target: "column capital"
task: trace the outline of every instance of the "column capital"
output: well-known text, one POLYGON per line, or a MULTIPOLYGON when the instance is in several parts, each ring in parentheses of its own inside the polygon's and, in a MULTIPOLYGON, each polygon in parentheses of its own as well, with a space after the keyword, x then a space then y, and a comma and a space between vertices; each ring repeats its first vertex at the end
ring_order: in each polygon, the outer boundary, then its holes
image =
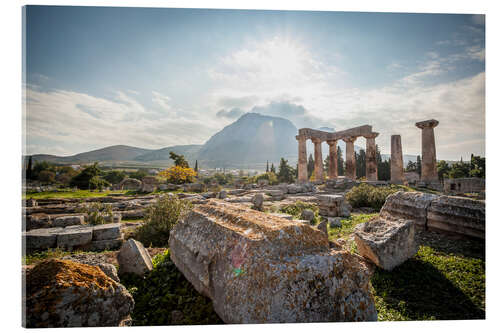
POLYGON ((372 139, 376 138, 379 134, 380 133, 374 132, 371 133, 367 135, 364 135, 365 139, 372 139))
POLYGON ((296 140, 301 141, 303 140, 304 141, 308 140, 306 139, 308 138, 304 135, 299 135, 295 136, 296 140))
POLYGON ((326 141, 328 145, 332 146, 337 144, 338 140, 328 140, 326 141))
POLYGON ((343 141, 347 143, 349 142, 352 143, 357 139, 357 136, 350 136, 342 138, 343 141))
POLYGON ((323 140, 320 138, 313 137, 315 138, 311 138, 311 141, 316 144, 318 143, 322 143, 323 140))
POLYGON ((428 128, 426 127, 432 128, 436 127, 439 123, 440 122, 434 119, 429 119, 431 120, 427 120, 415 123, 415 126, 421 129, 428 128))

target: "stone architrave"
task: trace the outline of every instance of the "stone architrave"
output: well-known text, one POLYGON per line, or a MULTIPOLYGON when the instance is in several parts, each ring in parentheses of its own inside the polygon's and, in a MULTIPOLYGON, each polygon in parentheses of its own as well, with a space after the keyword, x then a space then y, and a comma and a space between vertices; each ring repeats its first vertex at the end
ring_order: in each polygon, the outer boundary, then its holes
POLYGON ((301 183, 305 183, 308 181, 307 168, 307 158, 306 137, 304 136, 295 136, 298 141, 298 182, 301 183))
POLYGON ((391 183, 396 184, 402 184, 404 179, 403 160, 402 148, 401 141, 401 135, 392 135, 391 138, 391 183))
POLYGON ((326 142, 329 146, 329 168, 328 173, 329 179, 336 179, 338 176, 337 154, 337 140, 330 140, 326 142))
POLYGON ((418 122, 414 125, 422 130, 422 160, 421 177, 421 181, 428 183, 433 183, 438 182, 438 175, 436 165, 436 151, 435 142, 434 129, 439 123, 436 119, 431 119, 426 121, 418 122))
POLYGON ((315 181, 319 181, 320 182, 324 181, 323 172, 323 162, 321 145, 322 141, 321 139, 313 138, 312 141, 314 144, 314 169, 315 181))
POLYGON ((346 144, 346 177, 352 179, 356 179, 356 165, 354 149, 354 141, 355 141, 357 137, 352 136, 350 137, 343 138, 343 140, 346 144))
POLYGON ((376 149, 375 138, 380 134, 375 132, 370 135, 365 135, 366 143, 366 177, 368 181, 377 181, 378 179, 377 161, 376 156, 376 149))

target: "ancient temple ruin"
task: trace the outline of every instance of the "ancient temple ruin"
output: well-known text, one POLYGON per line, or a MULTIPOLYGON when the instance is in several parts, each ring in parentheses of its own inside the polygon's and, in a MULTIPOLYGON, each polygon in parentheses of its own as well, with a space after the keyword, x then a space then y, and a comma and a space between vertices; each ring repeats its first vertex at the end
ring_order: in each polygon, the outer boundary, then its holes
POLYGON ((346 177, 352 179, 356 179, 356 167, 354 145, 355 140, 361 136, 366 137, 366 177, 368 181, 377 181, 377 175, 376 148, 375 139, 379 133, 373 132, 372 126, 366 125, 361 126, 337 132, 328 132, 306 128, 299 129, 299 134, 295 137, 298 141, 298 183, 304 183, 308 182, 307 164, 307 155, 306 140, 310 139, 314 144, 314 175, 315 181, 323 182, 325 178, 323 173, 322 142, 326 142, 329 146, 329 168, 328 173, 329 179, 334 179, 338 177, 337 170, 337 144, 338 140, 343 140, 346 144, 346 177))

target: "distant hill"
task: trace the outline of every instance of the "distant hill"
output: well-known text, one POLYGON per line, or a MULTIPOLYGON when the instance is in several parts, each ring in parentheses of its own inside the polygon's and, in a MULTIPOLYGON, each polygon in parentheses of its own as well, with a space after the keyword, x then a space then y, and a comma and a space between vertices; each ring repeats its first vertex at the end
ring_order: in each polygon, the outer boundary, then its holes
POLYGON ((32 156, 34 161, 44 160, 56 163, 83 163, 90 162, 111 161, 115 161, 119 160, 124 161, 130 161, 141 155, 151 152, 153 150, 123 145, 116 145, 103 148, 70 156, 60 156, 40 154, 32 156))
POLYGON ((172 164, 172 160, 170 160, 169 153, 173 152, 177 154, 182 154, 190 164, 194 164, 195 160, 198 158, 198 154, 202 146, 203 145, 181 145, 177 146, 173 146, 151 151, 144 154, 138 156, 133 159, 136 161, 150 162, 153 161, 167 161, 172 164))

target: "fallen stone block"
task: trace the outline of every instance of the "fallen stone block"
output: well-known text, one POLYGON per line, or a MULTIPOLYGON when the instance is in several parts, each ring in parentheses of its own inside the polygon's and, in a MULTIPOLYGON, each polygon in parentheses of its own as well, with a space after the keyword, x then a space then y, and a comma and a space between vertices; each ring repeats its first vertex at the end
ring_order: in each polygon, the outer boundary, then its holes
POLYGON ((120 249, 124 241, 123 237, 119 237, 121 238, 103 240, 93 241, 85 248, 89 250, 90 251, 98 251, 115 250, 120 249))
POLYGON ((433 200, 437 198, 437 195, 419 192, 404 192, 400 191, 388 196, 380 212, 380 217, 384 219, 392 220, 407 219, 414 220, 417 227, 424 228, 426 227, 427 215, 427 209, 433 200))
POLYGON ((305 223, 287 220, 237 205, 212 200, 207 204, 196 206, 185 219, 176 224, 170 234, 169 243, 171 258, 179 269, 198 291, 212 299, 214 309, 225 323, 276 323, 354 321, 378 320, 369 285, 369 269, 362 259, 345 251, 330 249, 327 235, 305 223))
POLYGON ((53 228, 33 229, 22 234, 22 239, 23 245, 27 252, 30 252, 38 250, 44 250, 56 247, 57 241, 57 233, 62 231, 65 229, 58 227, 60 228, 53 228))
POLYGON ((64 216, 55 218, 52 222, 53 227, 65 227, 75 225, 80 225, 84 224, 84 220, 85 220, 83 215, 80 215, 76 216, 64 216))
POLYGON ((412 220, 406 220, 402 219, 395 221, 380 219, 381 218, 357 225, 354 232, 354 237, 359 253, 364 257, 368 259, 378 266, 389 271, 396 267, 415 255, 418 250, 418 246, 415 240, 415 222, 412 220))
POLYGON ((331 218, 329 216, 328 220, 329 226, 332 228, 342 227, 341 219, 342 218, 338 217, 331 218))
POLYGON ((324 220, 322 221, 317 225, 317 229, 325 233, 326 234, 328 234, 327 223, 327 222, 328 221, 324 220))
POLYGON ((264 201, 264 195, 261 193, 256 193, 252 199, 252 202, 255 208, 259 210, 262 210, 263 205, 264 201))
POLYGON ((310 222, 312 222, 314 220, 315 216, 314 211, 313 211, 310 209, 304 209, 301 213, 301 219, 306 220, 310 222))
POLYGON ((89 244, 92 240, 92 227, 88 227, 86 228, 79 228, 69 229, 65 228, 62 232, 57 233, 57 247, 71 250, 76 247, 80 247, 89 244))
POLYGON ((121 229, 120 231, 121 224, 117 223, 112 223, 114 224, 108 224, 98 225, 93 227, 93 235, 92 240, 94 241, 107 240, 119 238, 121 237, 121 229))
POLYGON ((123 244, 119 252, 117 257, 119 264, 119 270, 120 274, 127 273, 132 273, 137 275, 142 276, 146 273, 152 270, 152 261, 150 255, 141 243, 133 239, 129 239, 128 241, 123 244))
POLYGON ((485 202, 480 200, 476 200, 468 198, 449 196, 439 196, 432 201, 427 210, 427 229, 477 238, 481 239, 485 239, 485 202))
POLYGON ((65 327, 83 327, 122 326, 130 322, 130 315, 134 305, 134 300, 124 286, 110 278, 98 267, 82 264, 67 260, 51 259, 40 263, 28 272, 26 276, 26 292, 25 296, 26 314, 24 326, 32 328, 65 327))

